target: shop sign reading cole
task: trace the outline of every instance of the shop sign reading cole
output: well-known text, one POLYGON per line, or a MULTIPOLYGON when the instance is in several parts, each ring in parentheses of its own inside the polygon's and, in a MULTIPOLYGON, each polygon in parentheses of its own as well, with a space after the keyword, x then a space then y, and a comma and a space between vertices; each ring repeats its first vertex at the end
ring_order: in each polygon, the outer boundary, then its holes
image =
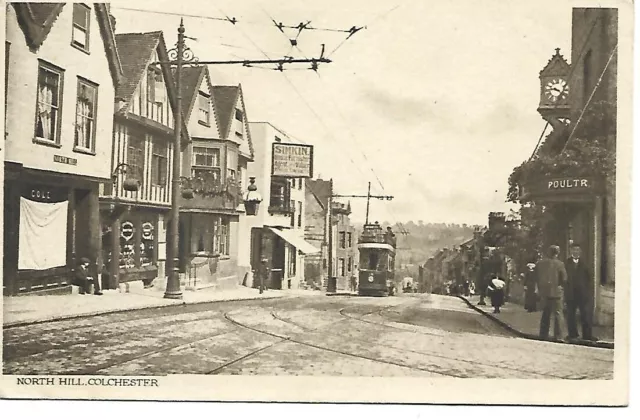
POLYGON ((313 174, 313 146, 311 145, 284 143, 274 143, 272 146, 272 176, 276 176, 294 178, 312 178, 313 174))

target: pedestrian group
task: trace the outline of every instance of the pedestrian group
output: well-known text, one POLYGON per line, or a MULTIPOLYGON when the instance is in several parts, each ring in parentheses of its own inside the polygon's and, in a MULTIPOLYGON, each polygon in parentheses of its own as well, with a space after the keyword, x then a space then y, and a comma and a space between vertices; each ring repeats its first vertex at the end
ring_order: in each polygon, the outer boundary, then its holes
MULTIPOLYGON (((541 305, 542 313, 540 321, 539 334, 542 339, 548 339, 552 327, 552 338, 556 341, 573 341, 579 339, 577 317, 579 312, 582 340, 598 341, 592 332, 592 317, 591 304, 593 300, 593 291, 591 285, 591 275, 587 264, 581 257, 581 246, 577 243, 572 243, 570 247, 570 257, 564 262, 559 259, 560 247, 556 245, 550 246, 545 257, 536 263, 531 262, 527 264, 527 270, 524 275, 525 297, 525 308, 529 313, 537 310, 538 298, 541 305), (565 321, 568 331, 565 337, 564 332, 565 321)), ((500 313, 500 308, 504 303, 504 292, 505 282, 493 274, 492 279, 486 292, 491 298, 491 303, 494 308, 494 313, 500 313)))

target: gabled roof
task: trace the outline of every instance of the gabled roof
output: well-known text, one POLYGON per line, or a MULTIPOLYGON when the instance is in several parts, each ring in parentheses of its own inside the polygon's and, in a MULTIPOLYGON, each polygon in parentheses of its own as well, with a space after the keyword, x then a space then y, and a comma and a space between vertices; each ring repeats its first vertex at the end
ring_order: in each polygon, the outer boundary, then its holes
MULTIPOLYGON (((181 84, 182 98, 182 104, 183 112, 187 118, 189 118, 199 90, 206 68, 205 66, 196 66, 192 67, 184 67, 182 70, 181 84)), ((175 76, 175 70, 174 73, 174 78, 175 76)))
POLYGON ((544 68, 544 69, 540 71, 540 76, 568 76, 570 70, 570 66, 564 58, 560 53, 560 49, 556 48, 556 53, 552 57, 544 68))
POLYGON ((326 210, 328 206, 329 198, 331 194, 331 181, 327 181, 320 179, 305 179, 305 188, 309 190, 318 202, 322 208, 326 210))
POLYGON ((216 112, 220 120, 220 134, 224 139, 228 138, 230 128, 235 108, 237 103, 240 90, 240 85, 236 86, 213 86, 213 91, 214 105, 216 109, 216 112))
POLYGON ((249 121, 245 106, 241 84, 235 86, 221 86, 223 85, 212 86, 212 94, 214 101, 215 112, 217 116, 219 132, 222 139, 229 139, 229 134, 235 114, 236 103, 240 102, 244 116, 244 126, 252 159, 254 155, 254 150, 249 125, 249 121))
MULTIPOLYGON (((155 31, 146 33, 136 33, 116 34, 116 45, 119 54, 122 58, 123 80, 116 90, 116 97, 125 102, 120 112, 125 114, 130 104, 132 97, 153 61, 154 51, 158 51, 158 59, 163 62, 160 66, 168 93, 168 97, 171 108, 175 111, 177 104, 177 93, 171 69, 168 63, 169 59, 162 31, 155 31)), ((189 138, 187 129, 186 120, 183 112, 182 125, 182 131, 183 141, 189 138)))
POLYGON ((117 49, 121 59, 124 77, 116 92, 116 96, 124 101, 128 107, 132 98, 150 63, 153 53, 157 48, 162 36, 162 31, 155 31, 146 33, 135 33, 117 34, 115 35, 117 49))
MULTIPOLYGON (((15 10, 19 25, 23 31, 27 44, 32 51, 37 51, 43 44, 66 3, 11 3, 15 10)), ((122 78, 122 69, 120 60, 115 47, 115 43, 114 32, 108 9, 105 3, 95 3, 94 5, 97 19, 99 24, 99 28, 103 42, 113 82, 117 86, 120 82, 122 78)))
POLYGON ((216 126, 219 130, 220 122, 214 101, 214 95, 209 72, 207 66, 202 65, 198 66, 189 66, 182 69, 181 87, 183 115, 189 120, 197 99, 200 87, 204 78, 206 80, 207 86, 209 95, 210 95, 216 126))

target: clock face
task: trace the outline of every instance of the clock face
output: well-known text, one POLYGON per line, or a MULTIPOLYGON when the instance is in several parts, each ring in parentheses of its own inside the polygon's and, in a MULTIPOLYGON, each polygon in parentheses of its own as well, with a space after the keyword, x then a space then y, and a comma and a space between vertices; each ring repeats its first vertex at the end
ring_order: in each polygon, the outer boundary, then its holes
POLYGON ((569 87, 567 83, 564 79, 560 78, 554 78, 546 84, 544 89, 545 95, 547 99, 553 102, 557 102, 566 99, 568 95, 569 87))

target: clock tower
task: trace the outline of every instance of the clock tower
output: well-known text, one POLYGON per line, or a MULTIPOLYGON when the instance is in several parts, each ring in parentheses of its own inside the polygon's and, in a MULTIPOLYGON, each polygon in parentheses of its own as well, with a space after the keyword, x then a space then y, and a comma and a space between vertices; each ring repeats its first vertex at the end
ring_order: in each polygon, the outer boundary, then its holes
POLYGON ((570 95, 568 75, 570 74, 570 66, 560 53, 560 49, 556 48, 555 54, 540 73, 540 101, 538 111, 544 119, 550 123, 554 129, 561 126, 565 126, 569 123, 570 111, 569 95, 570 95))

